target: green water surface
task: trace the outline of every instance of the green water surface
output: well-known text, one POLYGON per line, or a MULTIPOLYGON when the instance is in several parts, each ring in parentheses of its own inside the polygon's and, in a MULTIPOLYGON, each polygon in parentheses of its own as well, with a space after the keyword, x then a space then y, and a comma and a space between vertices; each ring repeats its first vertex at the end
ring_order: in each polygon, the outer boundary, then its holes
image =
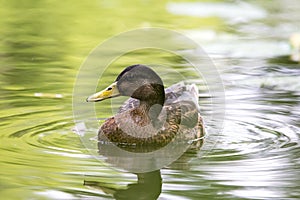
MULTIPOLYGON (((300 9, 298 0, 250 1, 154 1, 142 0, 138 1, 102 0, 80 1, 20 0, 1 0, 0 5, 0 133, 0 199, 185 199, 299 199, 300 195, 300 127, 300 68, 299 63, 290 60, 289 35, 299 31, 300 9), (204 153, 200 151, 186 152, 180 160, 160 170, 145 174, 134 174, 110 166, 104 161, 100 161, 91 156, 91 151, 97 152, 97 142, 91 139, 90 147, 95 149, 87 149, 74 129, 72 102, 73 88, 78 71, 92 50, 104 41, 124 31, 146 27, 158 27, 178 31, 198 43, 209 55, 218 69, 224 85, 226 98, 226 113, 223 132, 210 132, 215 125, 214 120, 209 118, 211 111, 209 93, 202 80, 194 80, 199 87, 201 111, 207 126, 210 142, 216 144, 204 153)), ((188 75, 190 67, 177 56, 171 53, 148 49, 129 53, 115 60, 112 67, 99 81, 98 89, 102 89, 113 80, 124 67, 138 63, 162 63, 188 75)), ((103 119, 113 114, 107 109, 110 104, 105 102, 96 106, 98 119, 103 119)), ((97 134, 97 128, 88 131, 91 138, 97 134)), ((163 79, 173 82, 167 74, 163 79)))

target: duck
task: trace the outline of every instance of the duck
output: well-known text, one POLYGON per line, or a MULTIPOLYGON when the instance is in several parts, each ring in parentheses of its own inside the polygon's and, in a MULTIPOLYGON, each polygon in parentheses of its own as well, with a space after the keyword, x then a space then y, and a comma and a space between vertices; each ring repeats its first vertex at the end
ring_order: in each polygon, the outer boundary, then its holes
POLYGON ((118 113, 113 116, 106 119, 98 131, 98 141, 107 141, 121 145, 148 146, 164 146, 175 140, 176 138, 180 140, 185 139, 188 141, 193 141, 198 139, 202 139, 205 134, 203 120, 200 114, 198 100, 199 96, 197 87, 194 83, 189 85, 182 82, 177 83, 165 89, 163 82, 159 75, 150 67, 141 64, 135 64, 127 67, 119 74, 114 82, 103 90, 89 96, 86 100, 88 102, 97 102, 120 96, 124 96, 129 97, 119 109, 118 113))

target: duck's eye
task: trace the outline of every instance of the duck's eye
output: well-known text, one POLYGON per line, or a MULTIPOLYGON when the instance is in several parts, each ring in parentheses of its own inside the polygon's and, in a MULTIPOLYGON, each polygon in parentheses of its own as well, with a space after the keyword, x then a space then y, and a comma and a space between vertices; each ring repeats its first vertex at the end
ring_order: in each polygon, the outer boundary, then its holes
POLYGON ((107 90, 108 91, 112 90, 112 87, 108 87, 107 90))

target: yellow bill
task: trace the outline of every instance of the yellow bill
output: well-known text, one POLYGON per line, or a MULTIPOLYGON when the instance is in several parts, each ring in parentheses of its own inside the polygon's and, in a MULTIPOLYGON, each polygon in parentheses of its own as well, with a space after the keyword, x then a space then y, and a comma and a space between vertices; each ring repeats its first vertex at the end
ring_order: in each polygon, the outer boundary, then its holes
POLYGON ((105 89, 90 96, 85 100, 88 102, 95 102, 104 100, 110 98, 115 97, 120 95, 120 94, 117 87, 117 82, 114 82, 105 89))

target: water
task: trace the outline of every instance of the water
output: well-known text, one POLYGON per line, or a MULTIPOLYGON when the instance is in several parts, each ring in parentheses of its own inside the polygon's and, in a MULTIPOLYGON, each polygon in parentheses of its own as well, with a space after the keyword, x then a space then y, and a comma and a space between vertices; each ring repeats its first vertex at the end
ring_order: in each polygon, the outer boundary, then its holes
MULTIPOLYGON (((0 66, 1 110, 0 157, 1 161, 0 196, 6 199, 110 199, 114 197, 129 199, 134 195, 139 195, 162 199, 300 199, 300 160, 299 156, 300 128, 300 100, 299 63, 290 61, 289 56, 290 50, 288 39, 291 34, 299 31, 299 3, 295 0, 277 0, 270 2, 253 1, 237 2, 186 3, 164 2, 154 5, 150 2, 93 1, 80 3, 53 1, 24 2, 16 1, 1 1, 0 16, 1 53, 0 66), (78 135, 73 132, 72 98, 73 86, 79 68, 91 50, 104 40, 120 32, 139 27, 163 27, 179 30, 200 44, 208 53, 218 68, 225 88, 226 102, 226 114, 222 133, 212 132, 214 124, 210 119, 210 98, 199 82, 201 91, 200 98, 202 114, 206 119, 209 136, 208 141, 217 141, 213 148, 187 152, 175 163, 151 174, 135 174, 109 167, 107 163, 97 161, 83 145, 78 135), (239 12, 239 18, 231 13, 247 7, 250 12, 239 12), (205 7, 206 12, 197 12, 197 8, 205 7)), ((182 71, 189 69, 174 55, 145 52, 134 53, 117 61, 115 71, 110 72, 102 81, 106 83, 115 78, 124 65, 129 65, 142 60, 174 65, 182 71)), ((101 106, 97 105, 98 117, 102 119, 111 115, 105 108, 108 103, 101 106)), ((90 130, 91 135, 96 134, 96 130, 90 130)), ((91 147, 97 142, 91 141, 91 147)))

